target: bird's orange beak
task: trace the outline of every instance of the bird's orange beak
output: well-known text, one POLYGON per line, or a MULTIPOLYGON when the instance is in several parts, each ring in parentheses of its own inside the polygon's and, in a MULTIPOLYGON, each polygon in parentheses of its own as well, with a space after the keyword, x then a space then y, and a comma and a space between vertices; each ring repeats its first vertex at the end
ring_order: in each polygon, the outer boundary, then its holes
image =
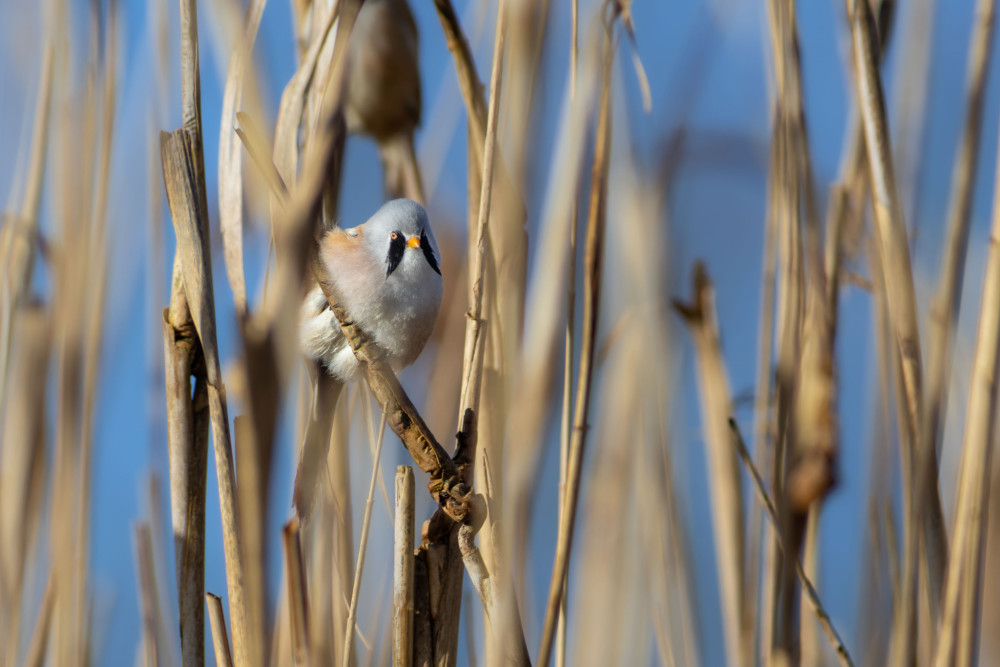
POLYGON ((407 240, 406 245, 411 248, 420 248, 420 236, 412 236, 407 240))

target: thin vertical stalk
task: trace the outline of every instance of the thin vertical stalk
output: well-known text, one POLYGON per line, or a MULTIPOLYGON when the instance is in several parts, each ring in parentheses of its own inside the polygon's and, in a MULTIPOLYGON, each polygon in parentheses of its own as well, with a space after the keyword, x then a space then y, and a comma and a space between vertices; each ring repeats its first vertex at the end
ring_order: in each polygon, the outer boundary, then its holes
POLYGON ((386 415, 383 411, 373 461, 373 468, 365 508, 356 567, 344 641, 342 666, 347 667, 351 666, 356 617, 361 583, 364 569, 367 543, 371 520, 372 509, 376 483, 378 477, 380 457, 382 448, 384 431, 386 423, 386 415))
POLYGON ((984 283, 966 419, 955 529, 952 538, 940 638, 935 659, 935 666, 955 665, 965 667, 976 664, 978 656, 983 561, 992 469, 991 465, 995 435, 998 363, 1000 359, 1000 172, 998 170, 994 192, 993 221, 984 283))
MULTIPOLYGON (((931 309, 928 360, 928 383, 927 408, 921 437, 923 441, 919 451, 939 452, 944 427, 954 334, 960 309, 972 204, 981 137, 985 89, 994 32, 996 0, 978 0, 976 8, 976 20, 969 49, 967 71, 967 96, 962 139, 953 168, 946 241, 938 290, 931 309)), ((941 581, 931 581, 929 596, 932 622, 936 623, 940 616, 941 581)), ((924 484, 937 484, 936 457, 929 462, 933 467, 925 473, 924 484)), ((943 565, 933 565, 933 572, 942 574, 943 565)), ((929 512, 940 511, 940 507, 932 505, 929 512)))
POLYGON ((393 631, 392 636, 393 656, 392 661, 393 667, 411 667, 413 654, 414 596, 414 481, 412 467, 400 464, 397 469, 395 480, 395 502, 393 568, 393 631))
POLYGON ((467 322, 459 414, 461 419, 467 408, 478 410, 478 402, 481 385, 483 363, 481 342, 482 322, 483 287, 488 226, 491 207, 494 174, 498 111, 501 92, 504 48, 506 33, 506 21, 505 0, 498 2, 497 26, 494 46, 490 85, 490 93, 485 140, 475 252, 471 254, 470 272, 471 292, 470 315, 467 322))
POLYGON ((875 217, 875 234, 883 268, 889 317, 899 352, 903 395, 906 411, 903 429, 907 434, 904 440, 914 444, 910 463, 902 472, 910 481, 908 499, 901 608, 894 618, 893 645, 891 664, 900 666, 912 664, 915 643, 918 560, 922 557, 917 545, 922 532, 924 548, 922 552, 928 566, 930 587, 939 586, 941 571, 947 558, 936 473, 936 453, 921 440, 923 392, 920 345, 913 278, 910 263, 908 237, 897 192, 883 92, 877 65, 878 44, 873 28, 874 23, 867 1, 847 0, 851 23, 859 99, 865 131, 875 217))
POLYGON ((585 260, 583 306, 583 325, 576 394, 574 429, 571 442, 565 503, 566 507, 557 534, 556 554, 550 586, 540 648, 536 664, 541 667, 547 666, 551 658, 560 601, 565 589, 581 483, 583 458, 589 412, 602 276, 611 134, 610 77, 613 58, 612 39, 613 23, 607 23, 604 37, 603 50, 603 66, 600 107, 591 177, 591 192, 585 246, 585 260))

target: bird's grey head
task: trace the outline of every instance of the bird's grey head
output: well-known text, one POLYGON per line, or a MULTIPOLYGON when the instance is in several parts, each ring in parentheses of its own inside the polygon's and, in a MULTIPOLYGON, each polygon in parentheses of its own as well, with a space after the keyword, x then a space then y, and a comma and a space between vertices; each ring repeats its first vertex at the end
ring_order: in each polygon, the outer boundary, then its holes
POLYGON ((415 268, 424 264, 440 276, 439 256, 436 244, 426 211, 420 204, 408 199, 396 199, 385 203, 364 225, 364 240, 371 253, 385 263, 387 278, 395 272, 401 265, 415 268))

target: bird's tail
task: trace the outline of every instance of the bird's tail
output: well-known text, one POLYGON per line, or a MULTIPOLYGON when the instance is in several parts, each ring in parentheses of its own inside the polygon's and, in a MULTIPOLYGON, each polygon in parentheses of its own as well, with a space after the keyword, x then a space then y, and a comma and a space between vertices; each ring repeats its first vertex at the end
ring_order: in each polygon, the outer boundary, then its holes
POLYGON ((386 194, 389 199, 407 198, 425 205, 422 181, 416 157, 413 135, 409 133, 400 133, 380 142, 379 149, 385 176, 385 184, 386 194))
POLYGON ((344 384, 331 376, 321 367, 316 379, 313 401, 302 447, 293 490, 293 502, 298 518, 302 524, 308 523, 315 501, 319 486, 326 468, 326 463, 334 412, 344 384))

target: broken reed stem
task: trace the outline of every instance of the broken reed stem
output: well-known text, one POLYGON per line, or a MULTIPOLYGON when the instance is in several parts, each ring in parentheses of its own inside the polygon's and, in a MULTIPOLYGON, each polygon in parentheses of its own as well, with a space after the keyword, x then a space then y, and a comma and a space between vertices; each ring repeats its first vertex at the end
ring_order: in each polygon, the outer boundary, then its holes
POLYGON ((727 660, 729 665, 742 665, 749 657, 743 646, 744 635, 742 631, 744 582, 743 514, 739 463, 729 443, 728 420, 732 413, 731 393, 721 350, 715 303, 714 290, 703 264, 698 261, 693 270, 692 300, 689 304, 675 303, 675 307, 689 327, 695 346, 698 369, 698 382, 707 451, 707 461, 710 466, 711 515, 717 554, 716 563, 727 660))
POLYGON ((565 589, 581 483, 584 449, 589 411, 601 289, 611 136, 610 80, 613 58, 612 38, 614 23, 609 21, 605 27, 600 105, 591 178, 591 191, 585 247, 583 310, 583 326, 577 386, 574 427, 571 443, 564 513, 558 529, 555 559, 548 596, 537 665, 543 667, 548 665, 551 657, 560 603, 565 589))
POLYGON ((286 590, 288 599, 289 617, 293 661, 295 665, 310 665, 309 612, 308 591, 299 536, 299 521, 294 517, 283 526, 282 538, 285 561, 286 581, 286 590))
POLYGON ((353 585, 346 630, 344 637, 343 658, 342 663, 343 667, 351 667, 357 609, 364 566, 374 497, 386 422, 386 416, 383 411, 380 423, 373 460, 372 473, 366 502, 353 585))
POLYGON ((205 597, 210 621, 216 665, 220 667, 233 667, 233 663, 226 631, 226 627, 222 603, 220 598, 210 593, 206 593, 205 597))
POLYGON ((217 343, 204 168, 200 130, 196 129, 181 129, 161 135, 161 151, 165 184, 176 235, 185 292, 204 355, 210 417, 218 483, 226 562, 227 585, 229 596, 235 658, 242 665, 248 660, 246 629, 247 614, 233 455, 230 441, 229 422, 217 343))
POLYGON ((496 597, 493 585, 493 581, 490 577, 481 553, 475 544, 475 529, 468 525, 462 525, 458 531, 458 545, 465 565, 471 581, 482 603, 487 623, 494 628, 497 618, 496 605, 496 597))
POLYGON ((414 535, 415 505, 413 472, 411 466, 401 465, 396 469, 395 484, 394 539, 393 562, 393 604, 392 663, 393 667, 411 667, 413 651, 414 599, 414 535))
POLYGON ((203 378, 197 378, 192 398, 190 380, 195 362, 201 356, 200 345, 186 306, 178 264, 175 269, 172 304, 177 308, 164 308, 162 324, 163 328, 166 408, 172 525, 174 540, 182 661, 183 667, 196 667, 204 663, 204 588, 206 495, 209 422, 206 385, 203 378), (184 321, 171 322, 172 311, 184 321))
POLYGON ((984 282, 966 418, 955 525, 951 546, 951 556, 947 573, 944 607, 937 650, 934 663, 937 667, 952 665, 967 667, 977 663, 983 576, 983 559, 985 548, 995 432, 998 364, 1000 357, 1000 172, 998 172, 994 192, 993 220, 984 282))
POLYGON ((501 96, 503 57, 506 32, 506 13, 504 0, 499 0, 490 87, 490 96, 484 150, 476 241, 476 249, 471 258, 470 275, 472 301, 467 321, 463 368, 463 381, 460 396, 459 416, 468 408, 478 411, 479 394, 481 386, 483 362, 481 346, 483 286, 488 225, 492 196, 499 101, 501 96))
POLYGON ((772 523, 779 547, 783 550, 786 558, 793 558, 796 565, 795 569, 803 588, 804 596, 809 602, 841 665, 845 667, 851 667, 853 662, 847 649, 831 621, 820 600, 817 592, 798 559, 797 555, 791 554, 786 550, 778 524, 778 514, 767 492, 763 481, 748 451, 735 421, 730 418, 729 425, 732 435, 731 439, 752 478, 759 500, 763 504, 772 523))

